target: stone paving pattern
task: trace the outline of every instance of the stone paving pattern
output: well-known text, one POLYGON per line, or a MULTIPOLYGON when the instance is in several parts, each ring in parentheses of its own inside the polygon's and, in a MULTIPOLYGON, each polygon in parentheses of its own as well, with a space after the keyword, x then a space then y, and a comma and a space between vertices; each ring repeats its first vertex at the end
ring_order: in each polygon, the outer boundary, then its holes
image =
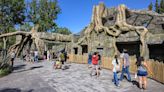
MULTIPOLYGON (((131 83, 124 80, 120 83, 121 87, 117 87, 112 83, 113 75, 112 71, 104 69, 101 70, 101 75, 98 79, 94 76, 91 77, 89 74, 90 74, 90 69, 88 69, 87 65, 79 64, 68 64, 66 65, 70 65, 70 69, 64 70, 54 70, 52 66, 54 62, 43 61, 45 62, 36 63, 32 63, 22 62, 18 59, 14 66, 16 67, 13 73, 12 73, 7 76, 0 78, 0 92, 164 92, 164 85, 153 80, 149 79, 148 80, 148 89, 146 90, 141 90, 135 85, 131 83)), ((134 76, 131 77, 134 78, 134 76)))

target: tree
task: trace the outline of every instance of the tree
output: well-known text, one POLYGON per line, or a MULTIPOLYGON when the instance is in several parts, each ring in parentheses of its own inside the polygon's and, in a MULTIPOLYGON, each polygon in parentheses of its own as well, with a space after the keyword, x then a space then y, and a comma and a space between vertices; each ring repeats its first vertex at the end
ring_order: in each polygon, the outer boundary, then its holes
POLYGON ((38 31, 47 31, 52 29, 56 27, 56 23, 54 21, 57 17, 57 13, 58 15, 60 13, 60 9, 58 5, 57 4, 57 0, 31 0, 33 1, 29 2, 29 10, 27 7, 28 19, 28 20, 34 24, 34 25, 38 24, 39 26, 38 31))
POLYGON ((58 33, 67 35, 71 34, 71 32, 68 28, 64 27, 59 27, 57 28, 53 31, 51 32, 58 33))
POLYGON ((24 12, 25 7, 24 0, 1 0, 0 3, 0 30, 3 31, 7 32, 10 27, 14 27, 15 24, 21 24, 24 19, 25 19, 24 12))
POLYGON ((153 7, 152 1, 148 7, 148 10, 152 11, 153 7))
MULTIPOLYGON (((7 33, 11 31, 10 29, 13 29, 16 24, 20 24, 24 21, 25 17, 24 15, 25 5, 24 0, 0 0, 0 31, 3 33, 7 33)), ((3 40, 4 44, 4 49, 6 49, 6 44, 7 40, 4 36, 3 40)))
POLYGON ((160 1, 160 5, 159 9, 160 13, 164 13, 164 0, 162 0, 160 1))
POLYGON ((20 26, 20 31, 30 31, 32 27, 29 23, 24 23, 24 24, 20 26))
POLYGON ((159 12, 159 5, 158 0, 156 0, 155 6, 155 10, 158 14, 159 12))

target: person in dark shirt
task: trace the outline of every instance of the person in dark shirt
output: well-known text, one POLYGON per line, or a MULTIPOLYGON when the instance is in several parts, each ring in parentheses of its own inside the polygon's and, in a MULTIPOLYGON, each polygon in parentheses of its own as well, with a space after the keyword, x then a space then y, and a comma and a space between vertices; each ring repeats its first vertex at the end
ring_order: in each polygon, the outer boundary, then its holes
POLYGON ((92 62, 92 54, 90 52, 88 55, 88 66, 90 69, 92 62))
POLYGON ((123 62, 122 71, 120 78, 120 82, 121 80, 122 82, 124 75, 125 72, 128 76, 128 78, 127 78, 129 82, 131 82, 131 78, 129 70, 130 63, 129 58, 129 54, 128 54, 126 49, 123 50, 122 58, 123 62))
POLYGON ((100 53, 98 53, 98 63, 100 71, 101 69, 101 63, 102 65, 101 57, 100 53))

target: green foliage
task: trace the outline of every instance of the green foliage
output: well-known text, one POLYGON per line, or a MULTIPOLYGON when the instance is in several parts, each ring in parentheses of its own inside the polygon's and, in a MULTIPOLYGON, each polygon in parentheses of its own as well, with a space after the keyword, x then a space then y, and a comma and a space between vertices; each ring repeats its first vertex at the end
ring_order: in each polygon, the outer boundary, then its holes
POLYGON ((14 27, 15 24, 21 24, 22 22, 22 20, 23 22, 25 18, 24 13, 25 5, 24 0, 0 0, 0 31, 6 32, 5 33, 10 31, 9 29, 14 27))
POLYGON ((1 38, 0 40, 0 49, 4 48, 3 47, 3 43, 1 42, 3 42, 1 38))
MULTIPOLYGON (((12 36, 8 38, 7 43, 7 48, 8 48, 12 45, 16 43, 16 36, 12 36)), ((11 28, 10 27, 9 32, 15 32, 16 31, 15 28, 11 28)))
POLYGON ((7 63, 2 66, 4 67, 1 66, 2 62, 0 62, 0 67, 1 65, 0 70, 0 77, 4 76, 10 73, 11 73, 12 70, 10 66, 9 67, 9 63, 8 65, 7 63))
POLYGON ((9 68, 0 69, 0 77, 7 75, 10 73, 11 73, 11 69, 8 67, 9 68))
POLYGON ((68 28, 64 27, 62 27, 58 28, 60 27, 57 28, 53 31, 51 32, 58 33, 67 35, 71 34, 71 32, 68 28))
POLYGON ((161 0, 160 5, 159 13, 160 11, 160 13, 164 13, 164 0, 161 0))
POLYGON ((24 23, 24 24, 20 26, 20 31, 30 31, 32 29, 32 25, 31 27, 29 23, 24 23))
POLYGON ((58 5, 57 4, 57 0, 31 0, 33 1, 29 3, 30 6, 29 7, 28 16, 30 21, 34 23, 34 25, 39 24, 39 28, 38 31, 47 31, 52 29, 56 27, 56 25, 54 21, 57 17, 57 14, 60 13, 60 9, 58 5))
MULTIPOLYGON (((158 1, 159 0, 156 0, 154 7, 155 7, 155 12, 160 13, 160 14, 164 13, 164 0, 160 0, 160 4, 158 1)), ((152 1, 148 7, 148 10, 152 10, 153 8, 153 6, 152 1)))
MULTIPOLYGON (((22 24, 23 20, 24 22, 25 17, 24 13, 25 9, 25 5, 24 0, 0 0, 0 29, 1 33, 15 32, 13 31, 15 31, 14 26, 18 24, 22 24)), ((6 38, 7 42, 7 45, 10 45, 14 43, 15 42, 15 38, 14 40, 13 37, 8 38, 10 39, 6 38)), ((6 49, 6 45, 4 45, 4 49, 6 49)), ((0 47, 2 48, 2 43, 0 47)))
POLYGON ((155 5, 155 10, 158 14, 159 12, 159 5, 158 0, 156 0, 155 5))
POLYGON ((57 18, 57 14, 61 13, 60 12, 60 9, 58 5, 57 0, 29 0, 31 1, 25 0, 0 0, 0 31, 4 31, 2 32, 5 33, 10 32, 9 28, 14 28, 15 25, 19 25, 20 23, 20 30, 25 31, 29 31, 31 28, 32 27, 28 24, 30 23, 35 24, 33 25, 39 24, 39 31, 48 31, 53 29, 57 26, 54 20, 57 18))
MULTIPOLYGON (((15 44, 16 40, 16 37, 14 36, 9 37, 7 39, 7 43, 6 41, 7 45, 7 49, 8 48, 12 45, 15 44)), ((1 50, 3 48, 4 50, 3 45, 4 44, 2 39, 0 39, 0 48, 1 50)), ((15 32, 16 31, 15 28, 10 28, 9 27, 8 32, 15 32)))
POLYGON ((153 7, 152 1, 148 7, 148 10, 152 11, 153 7))

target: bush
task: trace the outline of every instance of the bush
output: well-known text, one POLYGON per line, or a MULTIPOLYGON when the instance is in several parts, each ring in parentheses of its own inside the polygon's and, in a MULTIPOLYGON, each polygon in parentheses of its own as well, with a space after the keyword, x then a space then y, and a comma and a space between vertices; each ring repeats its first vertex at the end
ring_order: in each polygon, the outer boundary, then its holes
POLYGON ((2 77, 9 74, 10 72, 11 74, 11 69, 9 68, 3 68, 5 69, 0 69, 0 77, 2 77))

